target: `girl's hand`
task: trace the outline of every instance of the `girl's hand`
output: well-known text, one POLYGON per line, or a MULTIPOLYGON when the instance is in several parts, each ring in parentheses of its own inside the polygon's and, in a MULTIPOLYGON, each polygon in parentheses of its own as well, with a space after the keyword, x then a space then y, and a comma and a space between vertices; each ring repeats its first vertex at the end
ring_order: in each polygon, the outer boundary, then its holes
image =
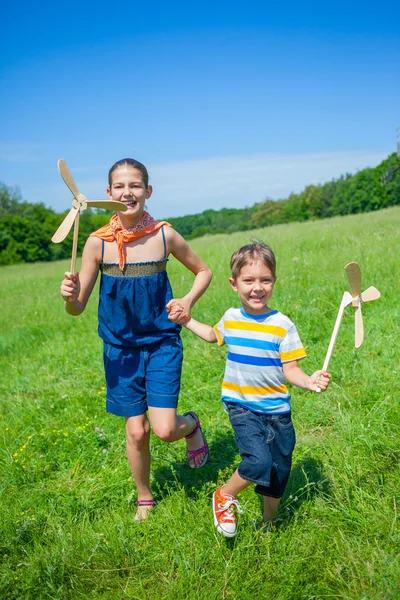
POLYGON ((80 288, 79 273, 72 274, 71 272, 65 272, 65 277, 61 284, 60 290, 61 295, 66 302, 76 300, 78 297, 80 292, 80 288))
POLYGON ((320 391, 322 392, 326 390, 330 382, 331 374, 327 373, 327 372, 322 370, 318 370, 310 376, 310 382, 308 390, 312 391, 320 391))
POLYGON ((190 313, 191 309, 190 301, 183 299, 173 299, 166 304, 166 309, 169 314, 168 317, 172 322, 182 325, 188 321, 191 317, 190 313))

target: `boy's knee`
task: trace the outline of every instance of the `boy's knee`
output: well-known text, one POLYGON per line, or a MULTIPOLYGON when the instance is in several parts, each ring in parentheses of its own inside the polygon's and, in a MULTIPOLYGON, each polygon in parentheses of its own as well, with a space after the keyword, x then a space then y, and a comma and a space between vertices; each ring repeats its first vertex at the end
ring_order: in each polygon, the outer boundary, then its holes
POLYGON ((245 456, 242 460, 239 470, 239 475, 241 471, 249 480, 255 481, 259 481, 265 479, 265 474, 269 472, 270 465, 268 459, 265 457, 245 456))

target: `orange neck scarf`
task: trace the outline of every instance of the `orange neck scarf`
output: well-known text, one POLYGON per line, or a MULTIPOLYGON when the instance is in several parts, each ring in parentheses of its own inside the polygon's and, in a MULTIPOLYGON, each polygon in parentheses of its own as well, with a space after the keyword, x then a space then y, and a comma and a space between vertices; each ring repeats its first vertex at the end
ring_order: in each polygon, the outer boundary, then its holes
POLYGON ((146 236, 162 227, 164 225, 171 226, 168 222, 164 221, 158 222, 150 215, 145 211, 138 223, 132 228, 124 229, 118 214, 113 215, 109 223, 92 233, 91 236, 98 237, 108 242, 116 241, 118 246, 119 268, 123 271, 126 261, 126 254, 124 244, 130 242, 134 241, 142 237, 146 236))

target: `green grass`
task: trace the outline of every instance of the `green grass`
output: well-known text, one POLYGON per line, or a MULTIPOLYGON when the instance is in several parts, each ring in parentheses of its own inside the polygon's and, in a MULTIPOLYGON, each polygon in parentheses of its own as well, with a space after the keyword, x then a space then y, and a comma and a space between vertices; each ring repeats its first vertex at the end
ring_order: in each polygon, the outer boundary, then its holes
MULTIPOLYGON (((400 208, 393 208, 379 212, 305 223, 278 226, 254 232, 207 237, 191 242, 193 248, 214 270, 213 284, 193 310, 196 317, 213 325, 237 299, 227 283, 230 254, 253 236, 268 242, 277 253, 278 279, 271 305, 289 315, 297 326, 309 357, 301 364, 308 373, 322 366, 343 291, 348 288, 343 265, 354 260, 361 265, 364 289, 375 284, 383 298, 363 306, 365 341, 359 351, 354 349, 354 318, 352 309, 346 310, 330 368, 334 381, 326 394, 319 395, 293 389, 293 411, 297 437, 293 469, 276 528, 263 535, 252 523, 261 516, 259 501, 250 487, 239 497, 244 508, 237 537, 229 542, 214 532, 210 502, 214 488, 232 473, 239 459, 226 415, 219 400, 225 352, 183 331, 185 354, 180 410, 196 409, 201 417, 211 449, 210 461, 202 471, 191 472, 185 461, 184 441, 166 445, 152 436, 152 482, 160 505, 142 527, 133 523, 135 490, 126 459, 123 421, 106 413, 101 340, 97 337, 96 292, 83 315, 75 319, 65 314, 58 290, 67 262, 12 266, 0 268, 0 597, 6 599, 196 599, 204 600, 269 598, 275 600, 320 599, 394 600, 400 597, 399 532, 398 514, 400 485, 399 352, 400 327, 398 258, 400 208)), ((173 259, 168 266, 176 297, 188 290, 192 277, 173 259)))

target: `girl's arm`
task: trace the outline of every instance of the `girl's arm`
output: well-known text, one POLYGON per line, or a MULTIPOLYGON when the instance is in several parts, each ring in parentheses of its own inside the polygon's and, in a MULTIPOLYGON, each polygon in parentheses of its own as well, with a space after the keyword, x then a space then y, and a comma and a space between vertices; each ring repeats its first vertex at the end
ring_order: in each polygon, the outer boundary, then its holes
POLYGON ((65 309, 68 314, 76 316, 82 313, 85 308, 96 281, 102 257, 101 248, 101 239, 96 237, 89 237, 86 243, 82 256, 82 260, 81 269, 79 273, 66 272, 60 288, 61 295, 65 301, 65 309))
POLYGON ((297 359, 283 364, 282 366, 284 375, 288 382, 298 387, 311 391, 317 391, 318 387, 322 391, 326 390, 329 384, 331 377, 331 375, 325 371, 321 370, 316 371, 310 377, 299 367, 297 359))
POLYGON ((211 343, 217 343, 217 338, 216 334, 214 330, 211 326, 204 324, 191 318, 184 324, 185 328, 186 328, 192 332, 205 341, 211 343))
POLYGON ((165 228, 167 243, 167 251, 170 253, 196 276, 191 289, 183 298, 171 300, 167 305, 167 310, 171 311, 170 318, 175 322, 182 324, 190 318, 191 309, 207 288, 211 281, 212 275, 211 269, 194 253, 181 235, 169 226, 165 228), (172 310, 174 304, 179 304, 183 310, 177 313, 172 310))

